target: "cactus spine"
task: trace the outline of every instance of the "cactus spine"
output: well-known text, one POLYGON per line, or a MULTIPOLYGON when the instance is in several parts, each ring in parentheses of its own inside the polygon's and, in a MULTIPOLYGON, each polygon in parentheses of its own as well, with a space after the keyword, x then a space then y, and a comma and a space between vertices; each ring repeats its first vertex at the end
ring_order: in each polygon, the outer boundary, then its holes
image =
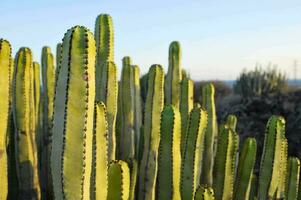
POLYGON ((197 190, 195 196, 194 200, 214 200, 214 192, 212 188, 211 187, 203 186, 205 185, 200 185, 197 190))
POLYGON ((16 149, 16 157, 17 173, 19 184, 20 193, 19 198, 40 198, 40 192, 38 176, 37 169, 37 164, 35 152, 35 127, 33 127, 34 118, 34 114, 32 109, 33 105, 32 84, 32 56, 30 48, 21 48, 18 52, 15 59, 14 87, 15 87, 14 91, 13 104, 14 119, 16 131, 15 141, 16 149))
POLYGON ((214 97, 215 91, 214 87, 212 84, 209 84, 205 85, 202 91, 202 104, 203 108, 207 111, 208 115, 208 122, 205 134, 204 145, 204 153, 203 157, 204 161, 202 164, 202 168, 201 183, 205 184, 209 186, 212 186, 212 181, 213 181, 212 177, 213 173, 213 166, 215 154, 215 146, 217 138, 217 131, 218 133, 217 125, 217 121, 216 114, 214 97))
POLYGON ((159 65, 154 65, 149 69, 148 80, 148 90, 145 108, 145 112, 144 135, 144 150, 140 166, 139 179, 139 185, 138 200, 155 200, 155 186, 157 174, 157 164, 159 143, 160 131, 160 126, 159 128, 160 120, 160 114, 163 109, 164 99, 164 73, 162 67, 159 65))
POLYGON ((91 193, 91 200, 97 199, 95 200, 107 199, 108 179, 108 165, 109 167, 108 158, 108 131, 105 105, 102 103, 98 103, 95 105, 94 116, 94 123, 93 146, 93 153, 92 170, 91 193))
POLYGON ((180 149, 181 131, 180 133, 181 127, 180 114, 178 110, 172 106, 168 105, 163 109, 161 116, 161 123, 160 140, 159 149, 158 166, 157 189, 157 199, 159 200, 172 199, 176 200, 181 199, 180 190, 180 177, 181 155, 180 149))
POLYGON ((235 185, 234 190, 234 199, 236 200, 245 199, 249 199, 249 196, 251 187, 253 172, 253 168, 255 163, 257 146, 256 140, 253 138, 247 138, 243 146, 239 159, 237 170, 235 185))
POLYGON ((165 91, 166 105, 171 104, 177 108, 178 109, 179 109, 180 99, 180 89, 181 89, 180 85, 182 78, 181 57, 181 50, 180 43, 176 41, 175 41, 170 44, 169 51, 169 64, 165 85, 165 91))
POLYGON ((288 164, 286 182, 287 186, 286 187, 286 199, 289 200, 297 200, 298 194, 299 185, 300 167, 300 161, 298 158, 294 157, 290 157, 288 160, 288 164))
POLYGON ((84 27, 76 26, 67 31, 64 37, 62 47, 62 60, 58 75, 54 104, 53 133, 53 138, 51 158, 51 168, 53 180, 54 193, 56 199, 81 199, 85 200, 90 198, 90 179, 92 160, 93 117, 94 111, 95 89, 95 76, 94 71, 96 50, 94 37, 92 33, 84 27))
POLYGON ((0 78, 1 76, 0 83, 0 89, 1 87, 0 94, 1 98, 0 99, 0 111, 1 109, 0 116, 0 167, 1 165, 0 172, 0 186, 1 190, 0 195, 0 199, 3 200, 7 199, 8 191, 8 160, 6 148, 7 146, 6 141, 7 143, 7 136, 10 117, 10 97, 11 83, 10 85, 11 77, 11 49, 10 43, 6 40, 0 39, 0 78))
POLYGON ((181 187, 180 185, 181 195, 182 199, 193 199, 197 188, 200 182, 201 162, 202 162, 203 150, 204 135, 207 124, 207 112, 200 108, 194 108, 190 114, 189 123, 186 136, 184 154, 182 161, 181 172, 181 187))
POLYGON ((189 116, 190 113, 193 108, 194 101, 193 100, 194 92, 194 88, 193 81, 187 78, 185 79, 183 79, 181 85, 181 96, 180 103, 181 123, 181 155, 183 155, 185 142, 184 143, 186 136, 186 132, 189 116))
POLYGON ((106 14, 102 14, 97 17, 95 25, 95 36, 97 52, 96 65, 95 77, 96 85, 96 100, 104 102, 106 106, 107 111, 108 127, 109 150, 108 154, 110 161, 115 159, 116 153, 116 140, 115 127, 117 111, 118 84, 117 79, 117 68, 114 63, 114 35, 112 18, 106 14))
POLYGON ((218 140, 217 153, 215 158, 213 186, 215 194, 216 199, 221 200, 228 200, 233 198, 233 190, 234 180, 235 166, 238 148, 239 141, 238 136, 233 130, 223 126, 221 129, 218 140))
POLYGON ((126 162, 119 160, 121 161, 113 161, 110 165, 108 173, 108 200, 118 200, 116 199, 123 200, 127 200, 129 199, 130 181, 130 173, 129 168, 126 162))
POLYGON ((264 144, 260 167, 259 180, 258 199, 269 199, 274 198, 281 179, 281 163, 282 165, 281 159, 282 147, 283 139, 285 139, 284 130, 285 132, 285 121, 282 117, 276 116, 272 116, 269 120, 266 127, 264 144))

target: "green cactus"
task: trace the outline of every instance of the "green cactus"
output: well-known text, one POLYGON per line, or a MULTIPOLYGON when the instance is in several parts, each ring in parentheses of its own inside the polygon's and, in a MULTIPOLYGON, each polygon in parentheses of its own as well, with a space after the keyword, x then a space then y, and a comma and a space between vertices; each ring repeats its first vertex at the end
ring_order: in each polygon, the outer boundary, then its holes
POLYGON ((19 187, 20 191, 19 198, 33 198, 40 199, 40 189, 38 175, 37 164, 35 152, 35 127, 33 127, 34 118, 34 114, 32 109, 34 102, 32 102, 33 98, 32 91, 32 54, 30 49, 24 47, 19 50, 16 56, 15 61, 14 83, 13 106, 14 119, 16 131, 15 141, 16 149, 16 160, 17 174, 19 183, 19 187))
POLYGON ((221 200, 228 200, 233 198, 233 188, 234 182, 235 166, 237 155, 239 140, 238 136, 233 130, 223 126, 220 131, 218 140, 217 151, 216 157, 215 157, 213 185, 214 190, 216 199, 221 200))
POLYGON ((181 56, 181 50, 180 43, 176 41, 175 41, 170 44, 169 51, 169 64, 168 71, 166 76, 165 89, 165 98, 166 98, 165 102, 168 106, 168 104, 172 104, 174 106, 178 109, 179 109, 180 101, 180 88, 181 90, 180 84, 182 80, 181 56))
POLYGON ((126 162, 120 160, 118 161, 114 161, 110 164, 108 174, 108 196, 107 200, 118 200, 116 199, 123 200, 127 200, 129 199, 130 187, 130 173, 129 168, 126 162))
POLYGON ((92 160, 93 121, 95 94, 95 75, 94 71, 96 51, 95 42, 93 35, 86 27, 76 26, 67 31, 64 37, 62 47, 62 57, 61 66, 59 70, 56 86, 54 105, 53 130, 51 158, 51 170, 52 174, 55 199, 81 199, 85 200, 90 198, 90 184, 92 160))
POLYGON ((196 191, 196 192, 194 200, 212 200, 216 199, 214 197, 214 192, 212 188, 211 187, 203 186, 205 185, 200 185, 196 191))
POLYGON ((135 196, 136 192, 137 177, 138 173, 138 162, 135 160, 129 160, 127 161, 130 171, 130 187, 129 200, 135 200, 136 194, 135 196))
POLYGON ((41 84, 40 79, 40 67, 39 63, 35 62, 33 62, 34 80, 34 99, 35 107, 36 125, 37 129, 39 125, 39 116, 40 110, 39 112, 40 106, 40 100, 41 96, 40 91, 41 84))
POLYGON ((210 186, 212 186, 213 180, 212 181, 213 170, 213 166, 216 148, 215 145, 217 142, 217 131, 218 133, 215 105, 214 97, 215 91, 213 84, 208 84, 203 87, 202 92, 202 104, 203 108, 207 111, 208 115, 208 122, 205 134, 204 145, 204 153, 203 157, 204 161, 202 165, 201 183, 210 186))
POLYGON ((258 199, 270 199, 276 197, 276 192, 279 187, 280 182, 282 173, 281 173, 281 154, 283 149, 282 146, 283 140, 285 137, 285 121, 283 117, 277 116, 272 116, 269 120, 266 127, 264 144, 260 167, 259 180, 258 199))
POLYGON ((186 132, 189 116, 190 113, 193 108, 194 100, 193 102, 194 89, 194 85, 192 80, 188 79, 183 79, 181 85, 181 96, 180 103, 181 123, 181 155, 183 155, 184 149, 184 143, 186 136, 186 132))
POLYGON ((284 138, 282 139, 281 150, 281 161, 279 173, 280 173, 279 184, 278 189, 277 187, 277 191, 276 198, 279 199, 284 199, 285 197, 286 188, 287 184, 286 185, 287 174, 288 156, 287 157, 288 151, 288 143, 286 138, 284 138))
POLYGON ((256 175, 254 174, 253 173, 250 187, 249 200, 257 200, 257 194, 258 186, 257 188, 258 184, 258 179, 256 175))
POLYGON ((107 199, 108 177, 108 168, 109 164, 108 159, 108 128, 105 105, 102 103, 96 103, 94 113, 94 123, 93 146, 92 170, 91 193, 91 200, 107 199))
POLYGON ((164 73, 162 67, 159 65, 154 65, 149 69, 148 80, 148 90, 146 102, 145 107, 145 114, 144 119, 145 119, 143 135, 144 133, 144 150, 142 158, 140 165, 139 178, 139 183, 138 200, 155 200, 155 192, 157 172, 157 165, 158 153, 160 134, 160 116, 163 109, 164 99, 164 73))
POLYGON ((298 158, 294 157, 290 157, 288 160, 288 164, 286 182, 286 199, 289 200, 297 200, 298 194, 299 185, 300 167, 300 161, 298 158))
POLYGON ((233 130, 234 131, 236 131, 237 120, 236 116, 231 114, 232 115, 228 115, 225 125, 229 128, 233 130))
MULTIPOLYGON (((256 157, 257 145, 256 140, 253 138, 247 138, 243 145, 241 153, 239 157, 239 159, 234 189, 234 200, 249 199, 253 173, 253 168, 255 164, 256 157)), ((233 128, 232 126, 232 130, 234 130, 233 128)))
POLYGON ((207 112, 200 108, 194 108, 190 114, 189 123, 186 136, 184 152, 182 159, 181 170, 181 184, 180 188, 181 194, 182 199, 193 199, 195 194, 196 189, 200 182, 201 165, 203 153, 203 146, 205 130, 207 125, 207 112))
POLYGON ((7 135, 9 127, 10 107, 11 79, 11 47, 10 43, 6 40, 0 38, 0 78, 1 76, 0 83, 0 89, 1 87, 0 94, 1 98, 0 99, 0 111, 1 109, 0 116, 0 167, 1 165, 0 172, 0 186, 1 190, 0 195, 0 199, 6 199, 8 194, 8 167, 7 162, 8 164, 7 149, 6 151, 7 145, 7 135))
POLYGON ((161 123, 160 140, 159 149, 158 166, 157 189, 157 199, 159 200, 172 199, 176 200, 181 199, 180 190, 180 181, 181 153, 180 149, 181 141, 181 122, 179 110, 174 107, 169 105, 164 107, 161 116, 161 123))
POLYGON ((62 47, 62 43, 58 43, 56 47, 56 62, 55 77, 57 78, 60 66, 61 58, 62 47))

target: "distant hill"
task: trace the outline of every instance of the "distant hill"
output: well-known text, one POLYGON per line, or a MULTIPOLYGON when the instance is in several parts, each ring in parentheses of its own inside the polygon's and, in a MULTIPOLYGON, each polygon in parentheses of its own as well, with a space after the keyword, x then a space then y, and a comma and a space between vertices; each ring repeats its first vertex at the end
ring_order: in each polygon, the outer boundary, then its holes
MULTIPOLYGON (((301 86, 301 79, 293 80, 289 79, 288 82, 289 85, 294 86, 301 86)), ((227 85, 232 88, 234 83, 235 83, 236 80, 222 80, 222 82, 223 82, 227 85)))

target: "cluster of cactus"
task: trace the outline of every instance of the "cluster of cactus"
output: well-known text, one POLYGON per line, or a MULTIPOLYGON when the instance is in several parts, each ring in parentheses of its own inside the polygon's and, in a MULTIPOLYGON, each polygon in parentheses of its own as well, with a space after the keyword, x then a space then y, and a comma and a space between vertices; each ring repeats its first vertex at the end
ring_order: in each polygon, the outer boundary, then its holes
POLYGON ((67 31, 61 43, 57 44, 56 69, 54 59, 49 47, 43 47, 41 66, 32 60, 32 51, 28 48, 24 47, 19 50, 13 61, 11 53, 11 47, 8 41, 0 39, 0 116, 0 200, 11 199, 38 199, 131 200, 168 200, 213 200, 296 199, 301 197, 299 187, 300 162, 298 158, 287 156, 288 145, 285 136, 285 120, 279 116, 272 116, 266 126, 265 143, 261 161, 259 177, 254 171, 257 149, 256 139, 252 138, 245 139, 239 152, 239 136, 236 130, 237 118, 230 114, 225 124, 217 124, 214 96, 214 86, 210 84, 204 85, 201 105, 193 100, 193 82, 181 67, 181 48, 179 42, 172 42, 170 46, 168 71, 166 77, 163 68, 159 64, 152 65, 148 73, 140 79, 140 71, 138 65, 133 65, 129 57, 124 57, 120 81, 117 80, 117 68, 114 63, 113 48, 113 27, 112 18, 106 14, 101 14, 96 20, 94 36, 86 27, 76 26, 67 31))
POLYGON ((239 77, 236 81, 233 87, 235 92, 235 93, 239 94, 244 97, 249 97, 258 96, 284 91, 287 87, 287 80, 285 75, 279 71, 278 71, 276 67, 271 68, 270 66, 265 70, 264 70, 260 67, 256 66, 254 70, 249 71, 245 70, 241 73, 239 77))

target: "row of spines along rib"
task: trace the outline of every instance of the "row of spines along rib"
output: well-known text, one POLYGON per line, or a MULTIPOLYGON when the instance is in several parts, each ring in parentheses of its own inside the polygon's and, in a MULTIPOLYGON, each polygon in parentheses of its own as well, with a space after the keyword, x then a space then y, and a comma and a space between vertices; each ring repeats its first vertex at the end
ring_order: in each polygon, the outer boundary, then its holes
POLYGON ((53 137, 51 157, 51 168, 53 180, 54 195, 56 199, 90 199, 90 185, 92 161, 93 127, 93 121, 95 94, 95 73, 94 69, 96 50, 94 35, 84 27, 76 26, 67 31, 64 37, 62 45, 62 56, 61 65, 59 69, 56 85, 56 91, 54 103, 53 137))

